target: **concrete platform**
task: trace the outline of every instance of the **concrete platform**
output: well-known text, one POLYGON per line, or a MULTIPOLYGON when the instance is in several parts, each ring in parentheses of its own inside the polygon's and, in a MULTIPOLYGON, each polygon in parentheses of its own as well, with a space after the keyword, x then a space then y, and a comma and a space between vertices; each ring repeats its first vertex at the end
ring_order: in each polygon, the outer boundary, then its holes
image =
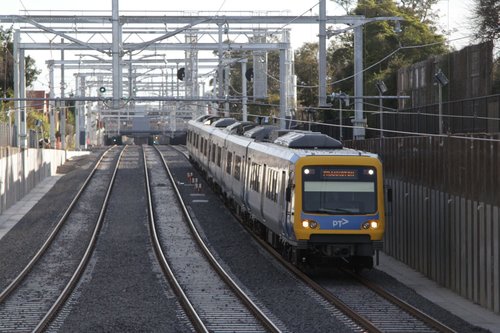
POLYGON ((500 333, 500 316, 462 297, 448 289, 442 287, 419 272, 416 271, 390 256, 380 253, 380 264, 376 268, 390 275, 416 292, 429 300, 472 324, 489 330, 493 333, 500 333))
MULTIPOLYGON (((475 304, 430 280, 421 274, 395 259, 380 252, 380 263, 376 268, 392 276, 429 300, 472 324, 489 330, 493 333, 500 333, 500 316, 475 304)), ((63 175, 57 175, 52 177, 48 177, 37 186, 23 199, 0 215, 0 240, 43 196, 47 192, 51 189, 54 185, 63 175)))
POLYGON ((22 199, 2 213, 0 216, 0 240, 4 237, 17 222, 22 219, 23 216, 30 211, 35 204, 48 192, 63 175, 57 175, 48 177, 41 182, 33 189, 22 199))

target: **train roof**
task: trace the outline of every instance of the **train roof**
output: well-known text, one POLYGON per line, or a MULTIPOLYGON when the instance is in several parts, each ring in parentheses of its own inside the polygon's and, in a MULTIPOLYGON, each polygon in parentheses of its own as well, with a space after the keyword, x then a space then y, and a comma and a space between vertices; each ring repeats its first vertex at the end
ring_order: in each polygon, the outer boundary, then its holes
POLYGON ((206 118, 205 121, 190 121, 191 125, 198 127, 214 135, 233 142, 238 142, 244 146, 260 151, 264 151, 286 159, 295 159, 301 156, 321 155, 328 156, 364 156, 378 158, 378 154, 343 147, 341 142, 325 134, 317 132, 294 130, 284 130, 272 125, 258 125, 254 127, 255 123, 247 122, 240 122, 236 121, 225 127, 207 126, 206 118), (247 126, 252 127, 241 135, 242 130, 247 126))
POLYGON ((195 122, 201 123, 207 125, 209 125, 216 121, 220 119, 221 117, 213 115, 204 115, 192 120, 195 122))
POLYGON ((245 132, 257 126, 257 123, 248 121, 238 121, 228 126, 223 130, 225 130, 231 134, 234 134, 241 135, 245 132))
POLYGON ((219 128, 225 128, 237 122, 237 120, 233 118, 221 118, 211 123, 211 126, 219 128))
POLYGON ((290 148, 297 149, 342 149, 343 147, 341 142, 327 135, 321 133, 315 132, 296 131, 292 131, 277 137, 274 141, 274 143, 290 148))
POLYGON ((268 125, 261 125, 253 128, 245 132, 244 133, 243 135, 247 137, 252 138, 259 141, 268 140, 272 132, 277 130, 280 129, 276 126, 268 125))

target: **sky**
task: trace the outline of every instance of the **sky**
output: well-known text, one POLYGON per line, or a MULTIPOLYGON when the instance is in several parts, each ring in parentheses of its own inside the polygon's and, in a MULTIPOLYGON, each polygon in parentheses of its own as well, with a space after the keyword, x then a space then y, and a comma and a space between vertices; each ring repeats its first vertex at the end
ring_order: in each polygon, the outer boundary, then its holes
MULTIPOLYGON (((291 15, 314 14, 319 11, 318 0, 253 0, 249 1, 233 0, 182 0, 182 6, 172 6, 171 3, 180 3, 175 1, 141 0, 119 0, 119 11, 136 11, 135 15, 139 15, 143 12, 150 11, 253 11, 261 12, 270 11, 282 11, 287 12, 291 15)), ((89 9, 96 10, 111 11, 112 5, 112 0, 84 0, 86 2, 62 0, 4 0, 0 8, 0 15, 24 14, 26 10, 33 15, 38 11, 53 11, 66 10, 82 12, 89 9)), ((437 6, 441 19, 439 25, 446 30, 458 30, 451 35, 449 39, 454 39, 467 36, 470 18, 469 16, 472 0, 440 0, 437 6)), ((292 33, 292 43, 301 45, 303 40, 316 40, 317 29, 310 27, 303 31, 292 33)), ((344 15, 343 9, 331 1, 327 1, 327 15, 344 15)))
MULTIPOLYGON (((119 0, 119 9, 122 15, 137 15, 148 14, 161 15, 160 12, 175 11, 178 16, 184 11, 208 11, 215 12, 219 10, 224 11, 234 11, 248 16, 250 11, 264 13, 268 11, 279 11, 286 15, 294 16, 303 15, 316 15, 319 11, 318 0, 253 0, 249 1, 233 0, 185 0, 181 1, 135 0, 119 0), (135 11, 132 13, 124 13, 127 11, 135 11)), ((33 15, 47 14, 72 15, 93 14, 85 11, 93 10, 104 11, 110 16, 112 5, 112 0, 91 0, 79 1, 57 0, 3 0, 0 9, 0 15, 23 15, 27 13, 33 15)), ((453 32, 447 36, 451 44, 459 49, 471 42, 467 37, 470 32, 470 11, 472 0, 441 0, 435 9, 440 16, 439 27, 444 30, 453 32)), ((304 42, 317 41, 318 28, 314 26, 302 26, 292 26, 291 38, 292 48, 299 48, 304 42)), ((45 61, 52 56, 32 54, 37 61, 37 67, 43 70, 40 81, 44 81, 47 76, 45 61)), ((344 10, 331 1, 326 0, 327 15, 345 15, 344 10)), ((3 23, 4 28, 9 26, 3 23)), ((56 53, 57 58, 60 53, 56 53)))

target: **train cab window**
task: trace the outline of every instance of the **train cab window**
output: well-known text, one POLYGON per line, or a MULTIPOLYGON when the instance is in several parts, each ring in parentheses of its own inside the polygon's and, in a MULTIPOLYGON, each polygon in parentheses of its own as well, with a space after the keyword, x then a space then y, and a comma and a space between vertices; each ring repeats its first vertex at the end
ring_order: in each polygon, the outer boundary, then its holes
POLYGON ((303 168, 302 172, 303 192, 302 199, 303 209, 305 212, 316 213, 348 215, 357 214, 368 214, 377 212, 377 196, 376 192, 377 184, 376 169, 368 167, 344 167, 322 166, 308 166, 303 168))
POLYGON ((226 172, 229 174, 231 174, 232 155, 232 153, 230 152, 227 153, 226 168, 226 172))
POLYGON ((235 162, 234 173, 234 177, 236 180, 240 180, 241 168, 241 160, 242 160, 240 156, 236 155, 235 156, 235 162))

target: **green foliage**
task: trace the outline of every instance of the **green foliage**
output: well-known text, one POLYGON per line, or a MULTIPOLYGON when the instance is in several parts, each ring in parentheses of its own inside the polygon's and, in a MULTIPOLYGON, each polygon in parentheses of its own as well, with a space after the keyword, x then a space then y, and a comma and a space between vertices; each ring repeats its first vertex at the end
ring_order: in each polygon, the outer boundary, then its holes
POLYGON ((474 25, 473 27, 476 31, 476 36, 480 39, 484 41, 489 40, 494 40, 500 38, 500 2, 497 0, 474 0, 473 19, 474 25))
MULTIPOLYGON (((357 7, 352 10, 351 14, 362 15, 367 18, 378 17, 400 17, 404 19, 401 23, 401 32, 395 31, 395 21, 377 21, 368 23, 363 26, 364 91, 365 95, 374 95, 378 94, 375 83, 378 80, 384 80, 390 94, 396 94, 397 84, 397 72, 399 68, 427 59, 429 56, 442 54, 448 51, 446 47, 444 37, 436 33, 432 19, 436 18, 430 7, 438 1, 434 0, 422 1, 400 1, 398 6, 391 0, 364 0, 358 2, 357 7)), ((342 35, 336 36, 331 40, 328 51, 329 75, 332 79, 331 91, 343 91, 349 95, 353 95, 354 56, 353 33, 349 32, 342 35)), ((393 107, 397 102, 393 101, 393 107)))
POLYGON ((437 4, 440 0, 400 0, 400 9, 406 12, 412 16, 418 18, 421 23, 424 23, 432 26, 439 17, 437 12, 433 11, 433 6, 437 4))
MULTIPOLYGON (((279 91, 280 87, 279 78, 279 51, 273 51, 267 53, 268 68, 267 72, 268 78, 268 97, 265 99, 253 100, 253 85, 251 81, 247 81, 247 88, 248 104, 247 111, 249 115, 257 115, 268 116, 279 115, 279 91)), ((230 89, 229 95, 234 96, 242 96, 242 78, 245 74, 241 72, 241 64, 236 61, 231 64, 230 89)), ((253 59, 252 52, 232 51, 227 56, 233 59, 247 59, 247 69, 253 68, 253 59)), ((241 108, 241 104, 235 103, 230 105, 231 116, 240 119, 242 113, 241 108)), ((252 120, 250 116, 248 120, 252 120)), ((223 109, 223 105, 220 107, 223 109)))
POLYGON ((46 137, 47 136, 48 137, 49 122, 42 112, 30 111, 28 112, 27 113, 27 122, 26 124, 28 129, 31 129, 39 132, 43 131, 46 137), (42 125, 39 128, 37 125, 37 121, 41 122, 42 125))
MULTIPOLYGON (((0 94, 3 96, 12 96, 14 81, 13 69, 14 65, 13 54, 13 33, 12 28, 8 30, 4 30, 2 26, 0 26, 0 94)), ((35 65, 35 60, 29 56, 25 56, 25 63, 26 86, 31 86, 33 82, 35 82, 42 70, 37 69, 35 65)))
POLYGON ((317 94, 318 90, 317 86, 318 82, 318 60, 317 62, 318 47, 318 43, 306 43, 295 51, 295 73, 297 76, 297 83, 298 87, 297 92, 297 97, 301 104, 305 106, 313 106, 317 104, 318 99, 317 94))

